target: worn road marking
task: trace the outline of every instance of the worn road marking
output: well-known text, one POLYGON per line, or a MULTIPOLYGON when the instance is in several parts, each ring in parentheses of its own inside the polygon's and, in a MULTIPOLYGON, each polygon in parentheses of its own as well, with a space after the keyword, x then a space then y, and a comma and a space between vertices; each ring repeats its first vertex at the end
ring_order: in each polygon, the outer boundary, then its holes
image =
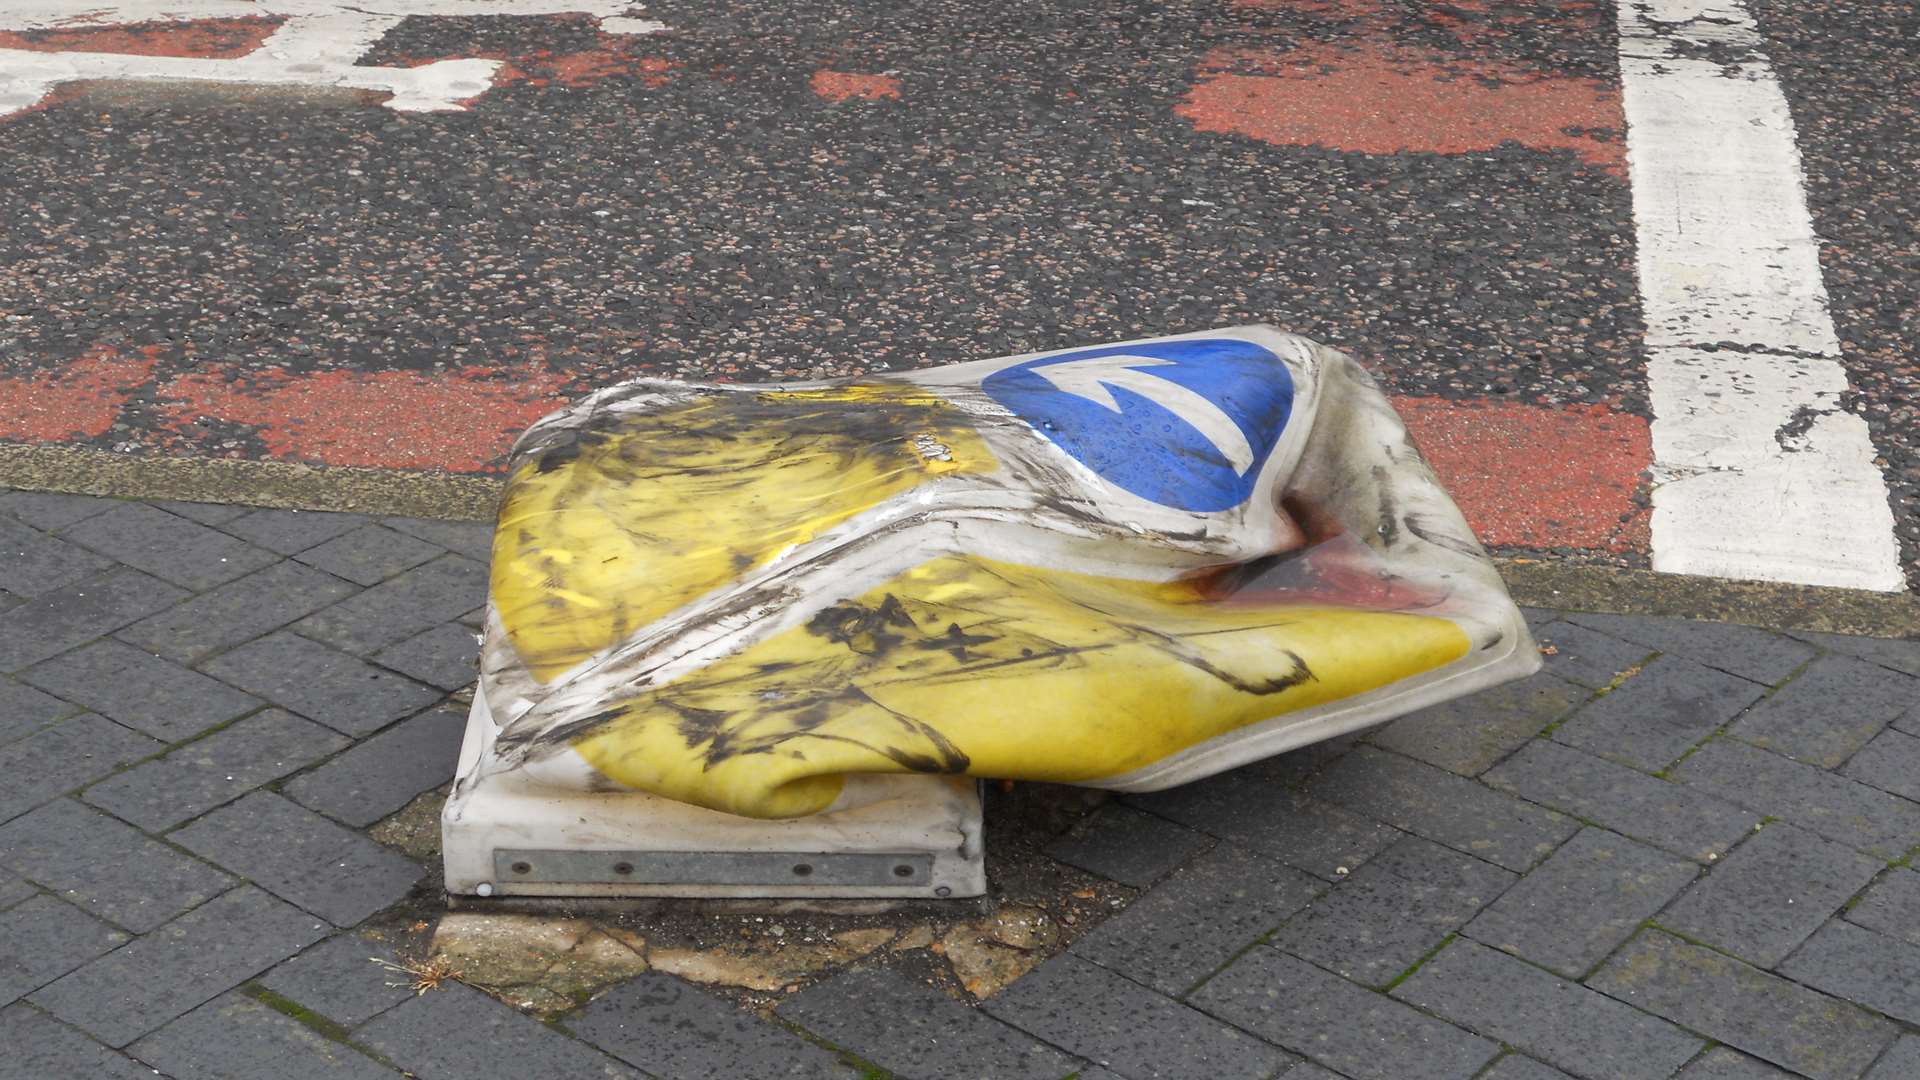
POLYGON ((0 29, 77 31, 92 28, 239 18, 269 18, 283 21, 258 49, 236 58, 143 55, 137 53, 0 49, 0 117, 36 106, 58 83, 96 79, 186 80, 266 85, 308 85, 384 91, 391 95, 385 105, 403 111, 456 110, 488 89, 500 61, 473 58, 444 60, 416 67, 357 66, 355 62, 389 30, 410 16, 535 15, 581 13, 598 17, 603 32, 627 34, 654 33, 665 25, 629 15, 633 0, 386 0, 368 11, 345 0, 132 0, 91 9, 67 0, 16 0, 0 12, 0 29))
POLYGON ((1865 421, 1840 407, 1847 381, 1827 300, 1788 105, 1764 52, 1757 26, 1740 0, 1624 0, 1620 8, 1622 75, 1638 245, 1638 272, 1646 321, 1654 462, 1652 561, 1658 571, 1899 592, 1903 583, 1891 509, 1865 421))

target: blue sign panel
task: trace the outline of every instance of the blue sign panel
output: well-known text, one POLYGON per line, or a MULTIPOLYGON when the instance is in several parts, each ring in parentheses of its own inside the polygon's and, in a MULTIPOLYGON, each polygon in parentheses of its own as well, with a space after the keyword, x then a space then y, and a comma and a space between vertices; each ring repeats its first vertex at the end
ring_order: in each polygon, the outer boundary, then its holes
POLYGON ((1188 511, 1211 512, 1234 508, 1245 501, 1288 420, 1295 390, 1286 365, 1271 350, 1247 341, 1223 338, 1184 340, 1098 348, 1040 358, 1000 370, 984 380, 983 388, 992 398, 1107 481, 1152 502, 1188 511))

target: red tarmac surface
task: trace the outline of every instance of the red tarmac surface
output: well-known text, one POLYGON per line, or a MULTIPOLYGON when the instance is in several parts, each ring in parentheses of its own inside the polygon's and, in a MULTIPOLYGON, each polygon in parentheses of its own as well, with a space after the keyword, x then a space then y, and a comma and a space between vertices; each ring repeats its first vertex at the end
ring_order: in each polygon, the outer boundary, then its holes
POLYGON ((864 74, 827 70, 823 70, 815 73, 811 81, 812 90, 823 99, 836 102, 854 99, 878 100, 883 99, 897 99, 901 96, 899 79, 879 74, 864 74))
MULTIPOLYGON (((184 434, 203 416, 254 427, 275 458, 331 465, 384 469, 486 471, 499 460, 520 430, 568 400, 567 378, 531 364, 515 372, 475 367, 440 373, 327 371, 302 375, 282 370, 236 372, 213 368, 170 381, 158 389, 160 431, 184 434)), ((1494 546, 1639 551, 1646 548, 1646 518, 1634 498, 1651 455, 1647 420, 1599 406, 1538 407, 1499 401, 1481 402, 1402 396, 1394 403, 1417 441, 1483 541, 1494 546)), ((52 375, 0 377, 0 439, 45 443, 107 433, 153 370, 152 356, 98 349, 52 375)))
POLYGON ((230 59, 251 53, 280 26, 282 19, 267 17, 235 17, 176 22, 141 23, 115 27, 96 27, 18 32, 0 31, 0 48, 48 52, 90 52, 153 56, 214 59, 230 59))
POLYGON ((1554 76, 1494 63, 1464 65, 1408 48, 1372 40, 1351 45, 1315 45, 1286 52, 1239 49, 1218 49, 1202 63, 1203 77, 1176 111, 1202 131, 1244 135, 1278 145, 1319 146, 1369 154, 1420 152, 1448 154, 1493 149, 1508 141, 1543 150, 1570 149, 1592 164, 1624 171, 1624 145, 1593 134, 1625 128, 1617 90, 1596 80, 1554 76))

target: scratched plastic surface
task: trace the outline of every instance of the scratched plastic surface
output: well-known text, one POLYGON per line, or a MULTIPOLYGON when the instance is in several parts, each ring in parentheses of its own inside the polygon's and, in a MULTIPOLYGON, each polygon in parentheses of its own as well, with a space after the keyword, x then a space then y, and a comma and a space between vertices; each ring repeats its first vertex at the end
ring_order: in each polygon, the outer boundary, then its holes
POLYGON ((1492 567, 1367 375, 1342 354, 1265 327, 1248 328, 1002 359, 860 381, 759 387, 641 381, 606 390, 535 425, 517 445, 495 543, 483 688, 501 728, 482 767, 573 790, 637 789, 744 816, 793 817, 832 807, 849 773, 953 773, 1146 790, 1172 785, 1530 672, 1539 660, 1492 567))

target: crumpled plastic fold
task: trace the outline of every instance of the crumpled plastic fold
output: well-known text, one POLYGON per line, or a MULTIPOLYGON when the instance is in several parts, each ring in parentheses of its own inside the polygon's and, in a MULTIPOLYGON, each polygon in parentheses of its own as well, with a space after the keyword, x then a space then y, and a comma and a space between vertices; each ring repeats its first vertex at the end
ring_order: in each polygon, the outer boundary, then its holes
POLYGON ((479 766, 566 790, 640 790, 735 814, 777 819, 830 809, 851 773, 933 773, 1153 791, 1360 728, 1536 670, 1540 659, 1494 568, 1367 373, 1344 354, 1261 325, 820 383, 748 386, 642 379, 605 389, 537 423, 516 443, 496 531, 481 687, 500 729, 479 766))

